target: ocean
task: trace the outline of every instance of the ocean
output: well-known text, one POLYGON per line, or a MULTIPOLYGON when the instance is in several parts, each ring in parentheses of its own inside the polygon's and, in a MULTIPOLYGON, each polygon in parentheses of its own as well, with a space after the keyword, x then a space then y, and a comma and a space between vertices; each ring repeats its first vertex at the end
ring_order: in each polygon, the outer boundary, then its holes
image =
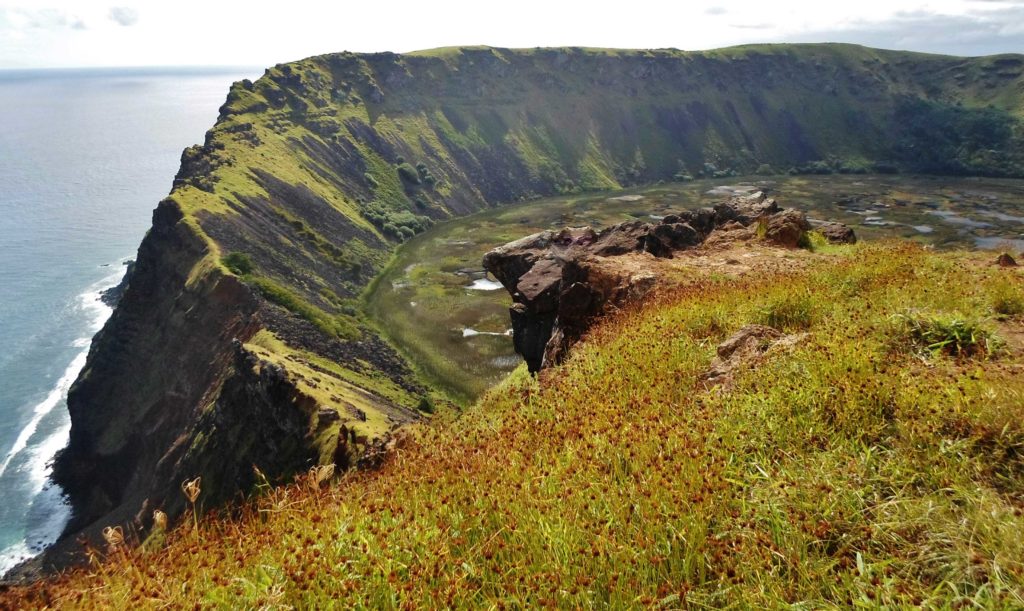
POLYGON ((206 130, 213 125, 232 81, 259 76, 261 69, 181 69, 144 69, 0 71, 0 383, 0 505, 0 573, 44 548, 59 535, 69 515, 60 490, 48 482, 49 462, 67 442, 70 425, 65 403, 67 392, 85 361, 90 342, 111 312, 99 299, 100 291, 118 283, 149 226, 153 207, 168 193, 184 147, 202 142, 206 130))

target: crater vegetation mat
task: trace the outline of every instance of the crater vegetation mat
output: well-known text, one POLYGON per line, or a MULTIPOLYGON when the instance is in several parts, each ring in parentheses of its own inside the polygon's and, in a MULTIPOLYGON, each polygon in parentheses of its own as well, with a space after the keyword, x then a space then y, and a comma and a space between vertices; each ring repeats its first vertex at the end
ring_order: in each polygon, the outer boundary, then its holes
POLYGON ((414 364, 422 378, 459 402, 470 403, 505 377, 523 360, 513 350, 508 311, 510 296, 492 277, 487 285, 481 261, 485 253, 496 246, 544 230, 587 225, 598 228, 633 219, 652 221, 670 213, 719 203, 738 190, 765 189, 783 205, 806 211, 811 219, 839 221, 853 226, 861 240, 901 237, 940 248, 1003 248, 1015 253, 1024 250, 1024 181, 949 177, 874 175, 804 175, 694 180, 611 192, 576 194, 504 206, 438 224, 405 243, 364 296, 365 307, 377 326, 414 364))

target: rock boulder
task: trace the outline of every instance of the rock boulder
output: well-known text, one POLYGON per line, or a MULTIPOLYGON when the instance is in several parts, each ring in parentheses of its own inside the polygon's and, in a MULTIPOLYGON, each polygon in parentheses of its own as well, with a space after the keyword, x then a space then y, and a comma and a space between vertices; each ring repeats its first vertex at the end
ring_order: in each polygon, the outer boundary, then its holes
POLYGON ((844 224, 833 222, 828 222, 819 226, 817 230, 829 243, 838 244, 856 244, 857 238, 852 228, 844 224))

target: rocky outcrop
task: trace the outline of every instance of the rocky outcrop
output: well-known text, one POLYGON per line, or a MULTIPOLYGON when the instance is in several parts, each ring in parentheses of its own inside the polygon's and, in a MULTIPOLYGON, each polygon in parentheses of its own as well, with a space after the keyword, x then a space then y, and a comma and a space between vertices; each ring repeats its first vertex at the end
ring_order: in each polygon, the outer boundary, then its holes
MULTIPOLYGON (((537 371, 547 364, 560 362, 569 346, 580 338, 589 326, 591 319, 603 313, 606 305, 636 300, 646 294, 653 286, 653 275, 602 264, 605 257, 592 252, 606 252, 610 245, 629 243, 638 229, 635 224, 626 224, 598 234, 589 228, 542 232, 491 251, 485 256, 484 265, 516 299, 510 310, 515 350, 527 361, 530 371, 537 371)), ((653 230, 648 226, 647 232, 631 252, 643 251, 653 230)))
POLYGON ((726 234, 742 230, 748 237, 760 232, 767 243, 792 248, 805 243, 809 223, 802 212, 792 209, 782 209, 761 191, 748 196, 734 198, 716 206, 667 215, 657 224, 634 221, 624 223, 596 232, 588 227, 541 232, 496 248, 485 255, 483 264, 503 285, 514 299, 510 311, 515 349, 525 360, 531 373, 563 361, 572 344, 579 340, 597 318, 609 310, 641 299, 655 287, 655 276, 642 266, 624 264, 623 255, 644 254, 659 258, 671 258, 676 253, 702 244, 717 231, 726 234))
POLYGON ((118 284, 114 286, 104 290, 100 294, 100 300, 106 305, 112 308, 116 306, 127 288, 135 264, 134 260, 124 261, 125 272, 118 284))
POLYGON ((730 386, 736 373, 741 369, 754 366, 770 351, 781 348, 795 345, 806 338, 806 334, 787 335, 775 328, 757 324, 750 324, 744 326, 716 347, 716 355, 707 371, 700 379, 709 386, 730 386))
POLYGON ((825 238, 829 242, 835 244, 856 244, 857 238, 852 228, 842 223, 830 222, 825 222, 814 229, 825 238))
POLYGON ((790 209, 765 217, 764 224, 764 238, 772 243, 790 248, 797 248, 805 238, 806 232, 811 227, 805 215, 799 211, 790 209))

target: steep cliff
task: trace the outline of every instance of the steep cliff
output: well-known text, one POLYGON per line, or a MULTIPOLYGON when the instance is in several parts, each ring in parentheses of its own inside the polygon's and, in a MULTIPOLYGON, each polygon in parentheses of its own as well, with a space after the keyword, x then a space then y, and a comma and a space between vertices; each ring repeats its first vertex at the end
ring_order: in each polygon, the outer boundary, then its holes
POLYGON ((71 444, 56 460, 55 477, 66 488, 76 512, 68 534, 132 520, 143 529, 154 507, 175 514, 185 506, 178 489, 181 480, 203 477, 202 506, 209 507, 251 487, 254 464, 273 480, 318 463, 340 461, 417 416, 415 407, 425 393, 408 366, 360 314, 357 297, 399 242, 444 218, 507 202, 562 192, 738 172, 927 171, 1003 175, 1024 175, 1024 58, 1013 56, 969 59, 880 51, 843 45, 743 47, 709 52, 462 48, 410 54, 330 54, 270 68, 257 82, 236 82, 204 144, 185 150, 172 192, 159 206, 117 311, 94 341, 87 365, 70 394, 71 444))

